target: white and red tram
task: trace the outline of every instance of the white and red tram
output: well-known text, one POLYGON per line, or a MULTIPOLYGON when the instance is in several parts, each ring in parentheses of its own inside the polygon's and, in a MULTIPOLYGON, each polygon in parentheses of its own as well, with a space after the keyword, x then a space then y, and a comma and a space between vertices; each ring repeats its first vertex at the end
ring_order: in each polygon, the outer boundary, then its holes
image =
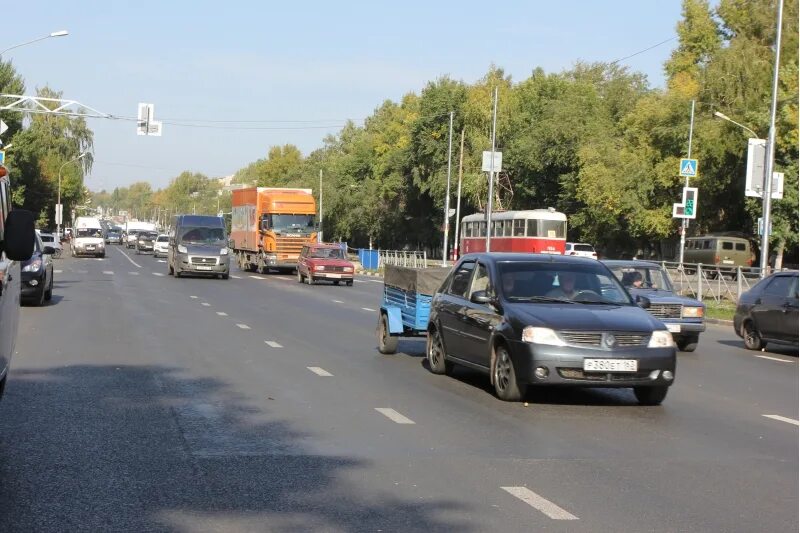
MULTIPOLYGON (((491 252, 539 253, 564 254, 566 239, 566 215, 551 208, 517 211, 505 211, 492 214, 491 243, 491 252)), ((486 218, 484 213, 477 213, 463 218, 461 222, 459 255, 485 251, 486 237, 486 218)))

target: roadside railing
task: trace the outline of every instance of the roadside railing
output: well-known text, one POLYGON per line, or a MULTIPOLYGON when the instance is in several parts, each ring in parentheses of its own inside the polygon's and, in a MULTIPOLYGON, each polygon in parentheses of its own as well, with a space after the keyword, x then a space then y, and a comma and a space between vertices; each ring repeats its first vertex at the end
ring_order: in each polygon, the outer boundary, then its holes
POLYGON ((423 251, 389 250, 378 250, 379 261, 378 268, 380 269, 388 265, 397 266, 417 268, 428 268, 427 252, 423 251))
POLYGON ((738 302, 739 296, 748 290, 759 281, 761 269, 757 267, 723 266, 718 265, 679 263, 662 261, 661 263, 667 272, 673 285, 677 292, 700 300, 705 299, 712 299, 718 303, 724 300, 738 302))

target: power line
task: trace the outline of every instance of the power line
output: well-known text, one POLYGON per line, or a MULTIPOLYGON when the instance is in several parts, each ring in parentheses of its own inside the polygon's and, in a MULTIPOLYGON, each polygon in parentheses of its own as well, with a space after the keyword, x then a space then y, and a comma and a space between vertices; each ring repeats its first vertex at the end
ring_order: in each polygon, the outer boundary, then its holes
POLYGON ((632 54, 613 61, 609 64, 615 64, 620 62, 631 58, 668 43, 677 39, 677 35, 639 51, 632 54))

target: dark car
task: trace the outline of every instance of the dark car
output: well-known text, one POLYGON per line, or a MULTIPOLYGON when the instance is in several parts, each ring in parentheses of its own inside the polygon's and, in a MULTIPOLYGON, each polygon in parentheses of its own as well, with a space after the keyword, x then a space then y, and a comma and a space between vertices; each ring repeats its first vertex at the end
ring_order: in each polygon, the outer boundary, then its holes
POLYGON ((344 250, 337 244, 330 244, 318 243, 304 246, 298 258, 297 275, 298 282, 308 281, 309 286, 320 280, 329 280, 338 285, 342 282, 352 287, 354 276, 354 265, 346 257, 344 250))
POLYGON ((51 257, 55 250, 52 246, 45 246, 38 235, 35 236, 33 255, 21 264, 21 275, 22 279, 21 288, 22 301, 32 305, 41 306, 46 301, 50 301, 52 297, 53 285, 53 263, 51 257))
POLYGON ((609 260, 603 262, 615 275, 632 296, 646 296, 651 302, 648 312, 663 322, 671 333, 679 350, 693 353, 697 346, 700 333, 705 331, 705 305, 698 300, 676 294, 666 270, 658 262, 609 260))
POLYGON ((105 238, 105 242, 108 244, 114 243, 115 244, 123 244, 123 237, 121 228, 113 226, 107 230, 105 238))
POLYGON ((154 242, 158 236, 157 232, 144 231, 140 231, 137 235, 136 240, 136 254, 139 254, 149 252, 153 253, 154 247, 154 242))
POLYGON ((466 255, 461 259, 433 298, 428 331, 428 363, 433 373, 447 373, 456 363, 487 373, 499 398, 510 401, 520 400, 528 386, 632 387, 639 404, 652 405, 661 404, 674 380, 676 352, 672 337, 663 324, 639 306, 649 306, 647 297, 632 298, 606 266, 592 259, 554 255, 489 253, 466 255))
POLYGON ((751 289, 740 296, 733 322, 736 334, 743 338, 745 346, 752 350, 759 350, 765 347, 767 343, 798 345, 798 272, 776 272, 761 280, 751 289))

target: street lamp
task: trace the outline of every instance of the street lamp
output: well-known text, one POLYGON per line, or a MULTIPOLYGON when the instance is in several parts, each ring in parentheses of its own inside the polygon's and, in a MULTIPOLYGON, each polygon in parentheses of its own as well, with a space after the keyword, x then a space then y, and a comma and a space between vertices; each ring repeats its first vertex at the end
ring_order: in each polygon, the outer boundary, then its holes
POLYGON ((712 114, 716 117, 721 119, 732 123, 740 127, 748 132, 755 138, 760 138, 758 134, 751 129, 738 122, 735 121, 726 115, 718 111, 716 111, 712 114))
POLYGON ((56 210, 56 219, 57 227, 56 236, 60 239, 60 231, 61 221, 63 217, 63 207, 61 207, 61 175, 63 168, 67 165, 78 161, 87 155, 88 155, 88 152, 83 152, 78 156, 62 164, 59 169, 58 176, 58 196, 56 210))
POLYGON ((43 40, 51 38, 67 36, 70 33, 66 30, 59 30, 51 33, 45 36, 41 37, 25 42, 9 47, 0 51, 0 59, 4 53, 17 48, 30 44, 43 40))

